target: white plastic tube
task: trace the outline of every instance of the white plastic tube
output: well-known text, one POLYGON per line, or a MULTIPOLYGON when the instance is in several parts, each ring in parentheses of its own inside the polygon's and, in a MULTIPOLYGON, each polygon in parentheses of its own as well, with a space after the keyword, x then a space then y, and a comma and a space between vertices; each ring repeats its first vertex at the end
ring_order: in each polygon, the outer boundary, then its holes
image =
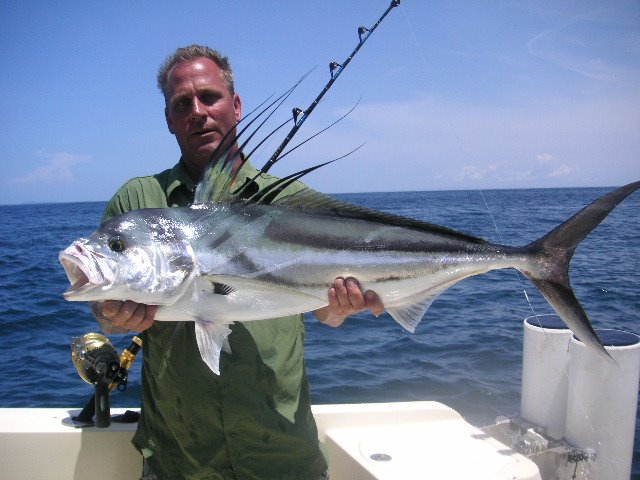
POLYGON ((597 333, 608 352, 618 365, 605 361, 573 336, 570 345, 569 375, 571 379, 568 390, 566 427, 565 436, 571 444, 584 449, 592 449, 596 452, 594 479, 605 480, 626 480, 630 478, 638 396, 638 385, 640 378, 640 336, 618 330, 598 330, 597 333))
POLYGON ((538 315, 526 318, 524 322, 523 363, 520 412, 523 419, 543 428, 546 434, 556 439, 562 438, 564 434, 567 403, 568 380, 566 371, 569 359, 568 347, 572 334, 557 315, 538 315))

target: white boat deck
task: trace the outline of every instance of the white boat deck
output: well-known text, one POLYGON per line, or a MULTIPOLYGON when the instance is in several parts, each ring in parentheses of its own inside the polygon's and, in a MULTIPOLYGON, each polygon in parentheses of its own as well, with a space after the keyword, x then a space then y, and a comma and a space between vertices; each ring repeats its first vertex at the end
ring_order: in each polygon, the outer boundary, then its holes
MULTIPOLYGON (((436 402, 406 402, 399 403, 329 405, 314 406, 313 410, 318 426, 320 440, 326 444, 329 454, 332 480, 402 480, 418 479, 531 480, 540 479, 538 468, 527 458, 514 452, 468 423, 455 410, 436 402)), ((108 429, 86 428, 78 429, 63 425, 62 420, 78 413, 79 409, 6 409, 0 409, 0 460, 3 478, 15 480, 83 479, 104 480, 140 478, 141 457, 130 443, 136 424, 113 424, 108 429)), ((123 413, 125 409, 112 409, 112 414, 123 413)))

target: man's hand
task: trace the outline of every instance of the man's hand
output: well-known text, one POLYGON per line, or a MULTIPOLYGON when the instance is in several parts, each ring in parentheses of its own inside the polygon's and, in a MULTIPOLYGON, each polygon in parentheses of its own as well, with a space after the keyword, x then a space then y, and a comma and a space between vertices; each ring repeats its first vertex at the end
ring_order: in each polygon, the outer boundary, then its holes
POLYGON ((149 328, 153 324, 158 305, 148 305, 136 303, 132 301, 125 301, 109 300, 104 302, 94 303, 93 308, 94 312, 103 331, 107 333, 119 333, 123 331, 134 331, 141 332, 149 328))
POLYGON ((321 323, 334 327, 339 327, 346 319, 350 315, 361 312, 365 310, 370 310, 373 315, 378 316, 384 312, 384 307, 378 296, 372 291, 363 292, 359 284, 356 279, 350 277, 346 279, 341 278, 337 278, 334 282, 328 293, 329 305, 317 310, 313 312, 316 317, 321 323))

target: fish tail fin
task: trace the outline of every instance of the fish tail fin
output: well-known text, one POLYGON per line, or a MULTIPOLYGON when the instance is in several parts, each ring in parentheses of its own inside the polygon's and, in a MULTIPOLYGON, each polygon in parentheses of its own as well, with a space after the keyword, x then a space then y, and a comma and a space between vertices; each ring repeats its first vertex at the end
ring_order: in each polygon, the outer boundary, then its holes
POLYGON ((538 265, 535 271, 522 271, 544 296, 559 316, 583 343, 597 351, 603 358, 613 361, 598 338, 582 306, 576 297, 570 284, 569 275, 569 264, 577 246, 588 234, 596 228, 613 209, 629 195, 640 188, 640 180, 620 188, 601 197, 544 236, 525 247, 537 259, 538 265))

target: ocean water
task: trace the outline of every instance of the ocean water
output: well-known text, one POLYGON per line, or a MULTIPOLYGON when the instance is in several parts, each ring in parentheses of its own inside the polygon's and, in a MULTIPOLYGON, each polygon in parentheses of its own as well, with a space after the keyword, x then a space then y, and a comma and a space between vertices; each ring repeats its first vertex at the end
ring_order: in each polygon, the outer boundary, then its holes
MULTIPOLYGON (((311 317, 306 318, 306 358, 314 403, 336 403, 429 400, 441 401, 461 412, 472 423, 479 426, 493 423, 497 415, 513 415, 519 411, 523 319, 535 313, 552 313, 551 308, 530 283, 511 269, 471 278, 452 287, 437 299, 413 335, 404 331, 388 316, 356 315, 336 330, 319 324, 311 317)), ((71 362, 69 339, 98 329, 86 305, 63 301, 61 294, 69 285, 57 258, 58 252, 79 236, 88 235, 96 226, 105 206, 104 202, 2 206, 0 212, 0 357, 5 367, 0 379, 0 407, 83 407, 92 394, 92 387, 80 380, 71 362)), ((337 196, 352 202, 454 228, 500 244, 519 245, 533 241, 609 189, 605 188, 547 189, 346 194, 337 196)), ((572 285, 596 328, 618 328, 640 333, 640 193, 624 201, 577 249, 571 266, 572 285)), ((111 394, 113 406, 139 406, 139 363, 133 366, 127 391, 111 394)), ((639 424, 637 420, 633 472, 640 477, 639 424)), ((120 352, 130 341, 129 335, 112 335, 111 340, 120 352)))

